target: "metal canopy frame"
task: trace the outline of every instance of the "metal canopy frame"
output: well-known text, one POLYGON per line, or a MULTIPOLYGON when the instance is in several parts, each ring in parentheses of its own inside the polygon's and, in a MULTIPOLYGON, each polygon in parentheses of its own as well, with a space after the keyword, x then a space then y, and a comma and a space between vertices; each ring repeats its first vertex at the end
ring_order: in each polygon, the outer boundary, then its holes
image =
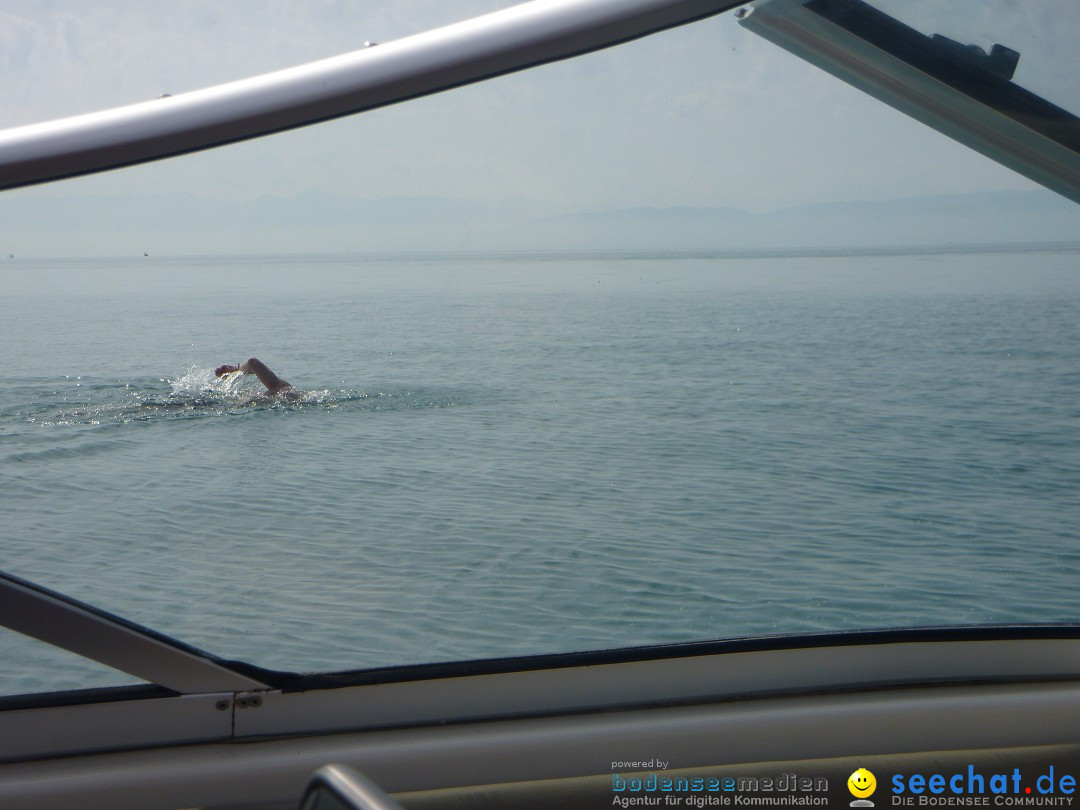
POLYGON ((598 50, 722 13, 742 4, 743 0, 536 0, 487 15, 325 60, 222 85, 96 113, 0 131, 0 191, 112 169, 205 149, 356 113, 598 50))
POLYGON ((750 8, 738 15, 740 23, 747 29, 953 139, 1080 204, 1080 119, 1009 81, 995 65, 993 57, 1000 52, 1019 55, 998 45, 985 60, 975 60, 943 37, 925 37, 860 0, 756 0, 750 8))

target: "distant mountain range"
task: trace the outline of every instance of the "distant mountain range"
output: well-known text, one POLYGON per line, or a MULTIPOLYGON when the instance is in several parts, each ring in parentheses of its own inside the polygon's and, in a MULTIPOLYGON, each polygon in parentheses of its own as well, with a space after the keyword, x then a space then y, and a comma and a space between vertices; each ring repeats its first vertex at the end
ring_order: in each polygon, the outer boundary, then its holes
POLYGON ((13 194, 0 197, 0 256, 165 254, 412 250, 739 249, 915 246, 1080 241, 1080 207, 1049 191, 1009 191, 874 201, 824 203, 758 213, 723 207, 644 207, 560 214, 528 201, 475 202, 434 197, 369 199, 315 192, 231 202, 180 194, 105 197, 53 197, 13 194))

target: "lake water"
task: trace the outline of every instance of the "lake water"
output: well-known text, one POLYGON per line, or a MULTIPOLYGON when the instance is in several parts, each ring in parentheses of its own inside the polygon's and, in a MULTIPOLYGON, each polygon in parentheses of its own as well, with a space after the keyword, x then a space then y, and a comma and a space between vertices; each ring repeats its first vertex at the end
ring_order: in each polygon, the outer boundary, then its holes
MULTIPOLYGON (((0 567, 223 656, 294 671, 344 669, 750 635, 900 626, 1077 621, 1080 606, 1080 247, 858 255, 671 255, 285 256, 0 262, 4 315, 0 322, 0 567), (306 394, 298 401, 268 401, 255 381, 217 380, 210 369, 256 355, 306 394)), ((131 681, 0 630, 0 683, 6 693, 131 681)))

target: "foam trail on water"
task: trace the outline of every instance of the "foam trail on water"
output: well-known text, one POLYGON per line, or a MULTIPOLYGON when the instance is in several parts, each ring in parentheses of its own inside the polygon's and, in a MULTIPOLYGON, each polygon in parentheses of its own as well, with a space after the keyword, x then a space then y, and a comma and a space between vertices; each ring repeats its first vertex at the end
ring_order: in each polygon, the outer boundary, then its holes
POLYGON ((155 381, 100 383, 77 387, 77 393, 52 391, 10 415, 27 424, 51 427, 104 426, 137 422, 235 415, 265 410, 312 411, 351 410, 375 412, 451 407, 471 403, 467 392, 393 387, 370 393, 358 388, 295 389, 299 396, 271 396, 255 377, 238 372, 218 377, 211 368, 192 367, 172 378, 159 378, 155 381))

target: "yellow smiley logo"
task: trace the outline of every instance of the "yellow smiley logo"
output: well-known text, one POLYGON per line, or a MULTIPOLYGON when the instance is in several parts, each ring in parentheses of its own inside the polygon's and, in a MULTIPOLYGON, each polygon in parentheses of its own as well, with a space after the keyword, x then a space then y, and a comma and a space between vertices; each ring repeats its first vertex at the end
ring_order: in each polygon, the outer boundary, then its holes
POLYGON ((847 782, 850 793, 857 798, 866 798, 873 794, 876 788, 876 779, 873 773, 864 768, 860 768, 852 773, 847 782))

